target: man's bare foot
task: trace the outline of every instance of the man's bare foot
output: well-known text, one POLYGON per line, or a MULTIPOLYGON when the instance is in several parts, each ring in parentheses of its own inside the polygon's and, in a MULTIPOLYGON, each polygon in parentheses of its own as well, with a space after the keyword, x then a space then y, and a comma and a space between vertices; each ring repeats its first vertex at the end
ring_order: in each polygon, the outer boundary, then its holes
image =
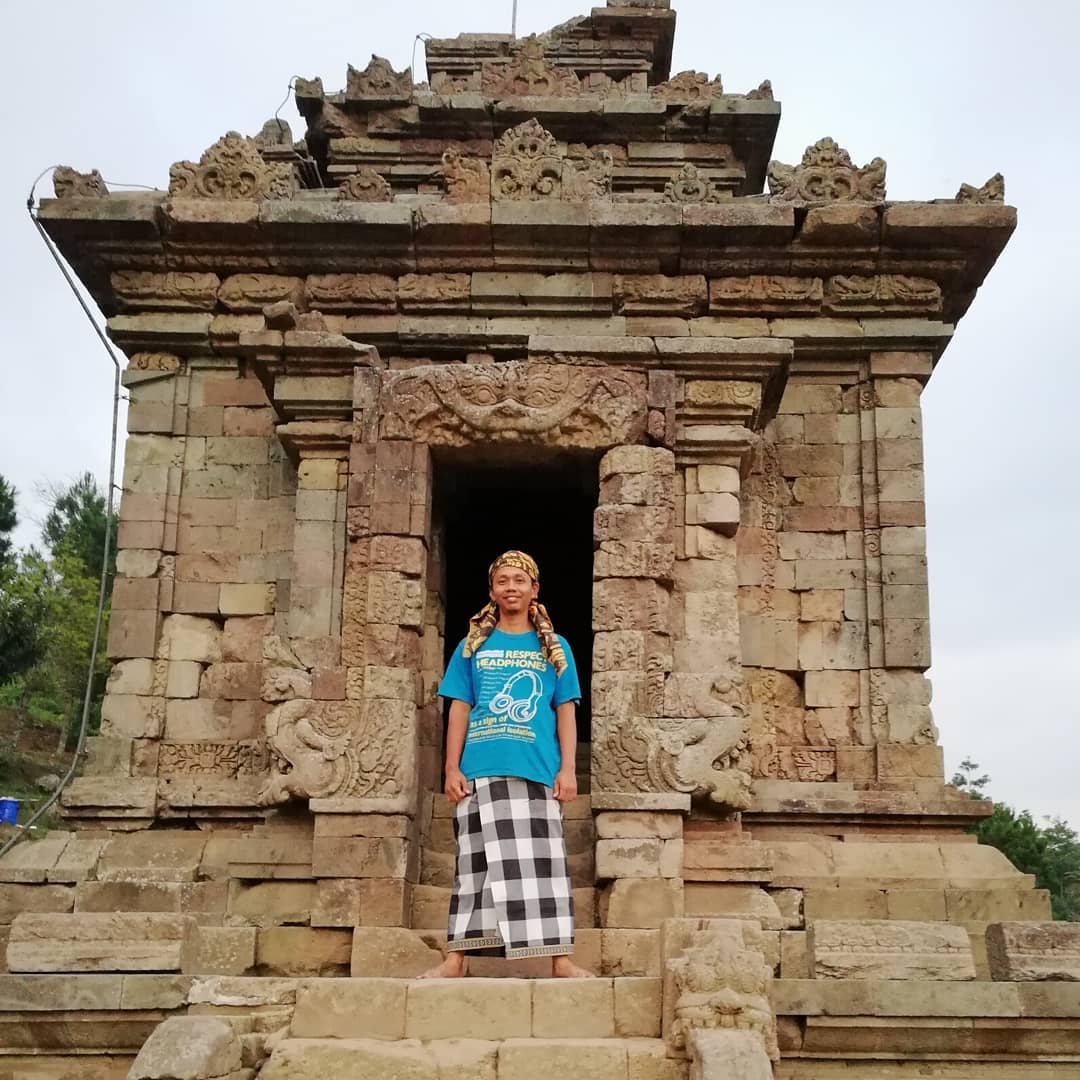
POLYGON ((450 951, 439 965, 421 974, 418 978, 424 979, 447 978, 461 978, 467 974, 466 963, 466 957, 462 952, 450 951))
POLYGON ((552 977, 561 978, 596 978, 593 973, 574 964, 568 955, 552 957, 552 977))

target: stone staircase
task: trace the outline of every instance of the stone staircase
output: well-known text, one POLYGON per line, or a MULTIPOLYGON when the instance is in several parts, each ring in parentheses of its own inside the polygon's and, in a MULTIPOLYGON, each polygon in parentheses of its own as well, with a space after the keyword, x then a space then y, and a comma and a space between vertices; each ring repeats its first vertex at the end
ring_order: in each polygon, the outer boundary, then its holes
POLYGON ((627 978, 570 981, 472 978, 461 980, 350 979, 346 980, 308 980, 298 986, 292 1023, 259 1075, 264 1080, 324 1080, 337 1076, 358 1080, 442 1080, 449 1077, 482 1080, 539 1080, 564 1071, 597 1080, 679 1080, 687 1075, 687 1062, 668 1057, 660 1033, 661 979, 627 978))

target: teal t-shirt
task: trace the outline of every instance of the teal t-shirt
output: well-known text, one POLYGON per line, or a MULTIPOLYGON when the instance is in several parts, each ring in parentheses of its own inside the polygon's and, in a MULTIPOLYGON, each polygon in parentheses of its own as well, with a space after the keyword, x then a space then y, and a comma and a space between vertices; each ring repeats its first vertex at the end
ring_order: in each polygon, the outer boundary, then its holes
POLYGON ((580 701, 581 694, 575 665, 569 644, 560 636, 568 667, 558 677, 552 664, 544 657, 536 630, 512 634, 495 629, 471 658, 463 657, 464 641, 460 642, 451 658, 439 689, 440 696, 465 702, 472 707, 460 767, 467 780, 491 776, 514 776, 551 786, 562 762, 556 732, 556 706, 569 701, 580 701))

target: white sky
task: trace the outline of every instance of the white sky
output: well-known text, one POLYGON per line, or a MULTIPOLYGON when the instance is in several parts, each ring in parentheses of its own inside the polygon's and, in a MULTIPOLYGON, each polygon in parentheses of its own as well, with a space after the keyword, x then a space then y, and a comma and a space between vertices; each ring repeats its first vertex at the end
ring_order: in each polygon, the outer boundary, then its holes
MULTIPOLYGON (((999 169, 1005 174, 1007 200, 1020 209, 1020 226, 959 329, 924 397, 936 718, 950 769, 969 754, 991 775, 996 798, 1080 824, 1079 754, 1080 596, 1077 420, 1080 380, 1075 334, 1077 218, 1069 211, 1080 166, 1076 69, 1080 9, 1066 0, 987 0, 977 5, 920 0, 888 7, 843 0, 809 9, 798 0, 775 0, 767 5, 681 0, 673 68, 722 72, 726 89, 742 93, 769 77, 784 108, 774 156, 794 164, 807 144, 832 134, 860 165, 878 154, 887 160, 890 199, 952 197, 961 182, 980 184, 999 169)), ((180 9, 123 0, 102 4, 57 0, 46 8, 4 2, 0 58, 8 79, 0 113, 6 135, 0 179, 0 242, 4 329, 0 376, 0 471, 20 492, 20 544, 35 541, 42 511, 34 488, 89 470, 106 477, 112 368, 28 221, 24 203, 33 177, 52 163, 99 169, 108 180, 166 187, 170 162, 197 156, 229 128, 253 135, 274 112, 292 75, 322 76, 328 91, 343 87, 348 62, 363 68, 373 50, 407 67, 416 33, 507 32, 512 0, 404 0, 380 6, 331 0, 312 5, 266 0, 257 5, 191 0, 180 9)), ((588 0, 520 0, 519 33, 537 32, 587 11, 588 0)), ((298 137, 304 128, 290 99, 282 111, 298 137)))

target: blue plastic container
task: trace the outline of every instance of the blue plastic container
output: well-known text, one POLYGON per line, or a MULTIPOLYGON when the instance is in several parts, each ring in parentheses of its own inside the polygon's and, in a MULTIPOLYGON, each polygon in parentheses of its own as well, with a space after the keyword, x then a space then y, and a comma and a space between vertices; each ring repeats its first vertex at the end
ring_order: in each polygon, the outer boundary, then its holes
POLYGON ((15 825, 17 821, 20 803, 18 799, 10 797, 0 798, 0 824, 11 825, 15 825))

